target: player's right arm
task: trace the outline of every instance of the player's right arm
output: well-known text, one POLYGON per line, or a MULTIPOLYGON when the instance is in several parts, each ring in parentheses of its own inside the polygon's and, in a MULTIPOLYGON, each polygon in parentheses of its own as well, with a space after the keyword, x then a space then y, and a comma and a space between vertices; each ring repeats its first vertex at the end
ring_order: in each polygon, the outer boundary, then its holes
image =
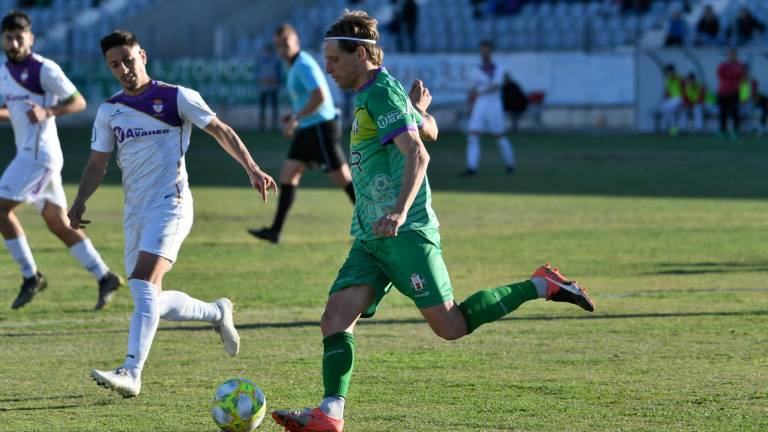
POLYGON ((103 152, 92 150, 81 179, 76 198, 72 204, 68 213, 71 228, 76 229, 82 228, 91 221, 82 219, 86 209, 85 203, 96 190, 101 183, 106 173, 107 168, 111 152, 103 152))
POLYGON ((115 145, 115 139, 108 120, 108 105, 104 104, 99 107, 93 126, 91 142, 91 154, 82 175, 76 198, 73 202, 68 213, 72 229, 79 229, 90 222, 82 219, 86 209, 86 202, 100 185, 106 173, 110 155, 115 145))
POLYGON ((10 113, 7 106, 3 105, 0 109, 0 120, 5 121, 10 120, 10 113))

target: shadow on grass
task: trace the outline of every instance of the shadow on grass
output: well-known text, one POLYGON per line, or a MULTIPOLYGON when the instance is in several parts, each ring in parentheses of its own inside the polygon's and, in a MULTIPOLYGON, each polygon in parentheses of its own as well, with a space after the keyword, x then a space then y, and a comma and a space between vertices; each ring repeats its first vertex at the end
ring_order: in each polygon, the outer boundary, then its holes
MULTIPOLYGON (((602 320, 697 317, 760 316, 768 315, 768 310, 752 310, 749 311, 675 312, 642 313, 626 314, 596 314, 565 316, 551 316, 547 315, 516 317, 505 317, 500 320, 505 321, 549 321, 572 320, 602 320)), ((10 333, 0 333, 0 338, 66 336, 70 335, 127 333, 127 328, 123 329, 97 329, 77 331, 46 332, 10 333)), ((292 321, 294 322, 262 323, 245 323, 237 325, 238 330, 281 329, 290 328, 319 327, 319 321, 292 321)), ((364 326, 378 326, 405 325, 426 323, 422 318, 413 318, 411 319, 382 319, 362 320, 357 324, 364 326)), ((158 328, 158 331, 211 331, 211 325, 202 326, 165 326, 158 328)))
POLYGON ((683 275, 706 274, 715 274, 745 272, 768 272, 768 261, 745 261, 743 262, 708 262, 686 263, 660 263, 659 266, 663 269, 655 271, 640 274, 644 275, 683 275))
POLYGON ((61 410, 72 409, 81 409, 90 406, 99 406, 110 405, 113 403, 111 399, 101 399, 97 401, 86 401, 83 395, 68 395, 66 396, 35 396, 14 398, 0 399, 0 403, 28 402, 41 401, 41 405, 12 407, 4 407, 0 406, 0 412, 21 411, 61 410), (44 401, 63 400, 65 399, 78 399, 82 401, 78 403, 71 403, 52 405, 44 401))

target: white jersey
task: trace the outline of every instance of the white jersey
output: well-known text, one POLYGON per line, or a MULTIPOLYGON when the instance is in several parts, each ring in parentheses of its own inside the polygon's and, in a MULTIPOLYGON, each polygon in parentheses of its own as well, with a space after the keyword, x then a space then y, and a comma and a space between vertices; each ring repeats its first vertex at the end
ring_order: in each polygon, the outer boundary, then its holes
POLYGON ((28 101, 44 107, 53 106, 75 94, 78 90, 65 75, 60 67, 53 61, 33 53, 17 65, 8 60, 0 69, 0 93, 9 111, 15 138, 17 160, 30 161, 59 169, 63 166, 63 158, 54 117, 50 117, 37 124, 31 123, 27 116, 29 109, 28 101))
POLYGON ((472 88, 479 93, 476 99, 475 106, 482 105, 486 105, 501 106, 501 88, 504 78, 504 69, 493 63, 482 65, 474 69, 472 76, 472 88), (486 92, 491 86, 498 86, 494 91, 486 92))
POLYGON ((122 172, 122 180, 125 197, 126 213, 159 206, 176 198, 189 197, 188 180, 185 164, 185 155, 189 146, 192 124, 204 129, 215 116, 197 91, 152 80, 149 88, 140 95, 132 96, 120 92, 102 104, 99 108, 94 122, 91 149, 100 152, 111 152, 117 143, 117 160, 122 172))

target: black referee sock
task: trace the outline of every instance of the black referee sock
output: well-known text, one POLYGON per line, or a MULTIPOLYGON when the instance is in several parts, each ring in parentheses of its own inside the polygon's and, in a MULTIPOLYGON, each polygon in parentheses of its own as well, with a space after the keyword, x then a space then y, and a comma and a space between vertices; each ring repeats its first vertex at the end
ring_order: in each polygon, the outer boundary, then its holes
POLYGON ((355 196, 354 187, 352 182, 349 182, 344 188, 345 191, 349 197, 352 203, 355 204, 356 199, 355 196))
POLYGON ((277 233, 281 232, 284 222, 289 210, 292 205, 295 198, 296 186, 288 184, 280 185, 280 189, 278 207, 271 229, 277 233))

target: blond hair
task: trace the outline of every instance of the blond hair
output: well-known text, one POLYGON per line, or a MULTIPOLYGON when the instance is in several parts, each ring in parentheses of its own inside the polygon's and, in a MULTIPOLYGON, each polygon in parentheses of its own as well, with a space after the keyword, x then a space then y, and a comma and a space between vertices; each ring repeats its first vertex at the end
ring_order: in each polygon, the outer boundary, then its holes
MULTIPOLYGON (((371 17, 364 11, 352 11, 345 9, 341 17, 331 25, 325 34, 325 38, 340 37, 346 37, 369 40, 378 42, 379 38, 379 33, 377 28, 378 22, 375 18, 371 17)), ((382 50, 378 43, 373 44, 360 41, 348 40, 337 40, 340 49, 346 52, 351 53, 361 46, 364 48, 370 60, 374 65, 379 66, 382 64, 384 55, 382 50)))

